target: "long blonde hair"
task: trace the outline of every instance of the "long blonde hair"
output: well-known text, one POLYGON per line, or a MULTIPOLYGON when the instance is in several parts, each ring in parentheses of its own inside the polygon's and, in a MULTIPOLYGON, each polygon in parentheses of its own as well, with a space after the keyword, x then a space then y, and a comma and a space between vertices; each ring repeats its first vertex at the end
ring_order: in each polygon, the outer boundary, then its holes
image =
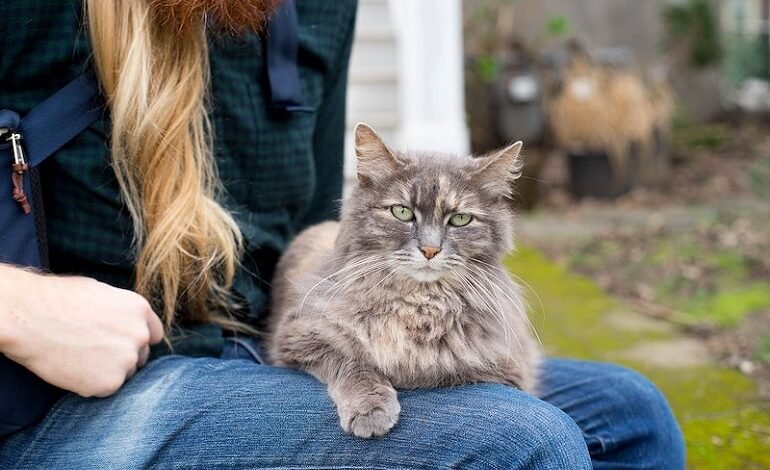
POLYGON ((161 310, 167 327, 172 326, 182 311, 186 321, 228 323, 229 290, 236 270, 242 244, 240 232, 233 218, 216 200, 219 184, 212 153, 211 131, 206 109, 209 69, 207 45, 203 22, 197 28, 175 29, 155 16, 145 0, 86 0, 86 12, 95 66, 110 112, 112 124, 110 145, 112 164, 125 203, 134 223, 134 239, 137 252, 135 288, 161 310))

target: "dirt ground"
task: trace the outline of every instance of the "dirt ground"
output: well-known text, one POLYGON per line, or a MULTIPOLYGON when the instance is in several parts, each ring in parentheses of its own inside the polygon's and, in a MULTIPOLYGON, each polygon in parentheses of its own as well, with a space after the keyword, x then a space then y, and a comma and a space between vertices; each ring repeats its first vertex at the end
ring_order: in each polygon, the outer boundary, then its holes
POLYGON ((673 135, 673 163, 668 184, 655 188, 640 188, 614 201, 584 200, 576 201, 569 195, 566 162, 558 153, 549 154, 537 179, 540 201, 532 212, 522 215, 520 233, 522 239, 566 267, 593 279, 606 291, 624 300, 638 311, 682 326, 723 362, 759 382, 761 395, 770 400, 770 123, 742 122, 680 128, 673 135))

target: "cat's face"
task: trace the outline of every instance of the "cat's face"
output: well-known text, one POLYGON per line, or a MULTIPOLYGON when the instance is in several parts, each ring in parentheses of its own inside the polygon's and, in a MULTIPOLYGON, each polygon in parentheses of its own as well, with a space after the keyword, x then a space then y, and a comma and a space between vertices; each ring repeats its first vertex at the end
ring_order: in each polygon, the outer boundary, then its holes
POLYGON ((370 128, 359 124, 356 130, 359 184, 344 207, 342 241, 348 251, 361 258, 373 256, 372 263, 380 261, 395 275, 404 275, 421 282, 431 282, 451 277, 461 278, 472 274, 473 263, 496 263, 500 257, 512 248, 513 220, 510 201, 512 181, 520 170, 518 155, 521 145, 517 144, 489 157, 476 158, 424 153, 397 153, 388 149, 370 128))

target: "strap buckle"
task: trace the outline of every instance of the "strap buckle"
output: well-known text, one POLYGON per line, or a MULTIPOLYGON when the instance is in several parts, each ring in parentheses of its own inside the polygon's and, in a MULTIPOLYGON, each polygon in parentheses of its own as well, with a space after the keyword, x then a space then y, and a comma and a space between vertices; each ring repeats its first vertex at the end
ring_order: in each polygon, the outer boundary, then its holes
POLYGON ((4 140, 9 143, 12 149, 13 157, 14 161, 11 165, 11 177, 13 186, 12 197, 20 206, 25 215, 31 213, 31 205, 25 193, 24 175, 29 169, 21 142, 23 138, 22 134, 18 131, 8 128, 0 128, 0 140, 4 140))
POLYGON ((6 142, 10 143, 13 152, 14 162, 15 165, 25 165, 27 164, 23 148, 20 141, 23 140, 23 136, 20 132, 6 128, 0 128, 0 137, 4 137, 6 142))

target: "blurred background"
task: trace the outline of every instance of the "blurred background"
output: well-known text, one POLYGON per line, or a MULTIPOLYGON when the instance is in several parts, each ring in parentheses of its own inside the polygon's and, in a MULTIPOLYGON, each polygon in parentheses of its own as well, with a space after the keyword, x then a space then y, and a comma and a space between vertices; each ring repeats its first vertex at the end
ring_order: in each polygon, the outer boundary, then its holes
MULTIPOLYGON (((770 0, 361 0, 349 84, 349 129, 361 120, 370 124, 394 147, 483 154, 516 140, 525 141, 526 173, 516 186, 520 210, 518 252, 505 261, 529 288, 535 323, 550 354, 624 363, 647 374, 663 389, 676 411, 686 436, 691 468, 770 468, 770 0)), ((345 175, 356 178, 350 141, 345 175)))

